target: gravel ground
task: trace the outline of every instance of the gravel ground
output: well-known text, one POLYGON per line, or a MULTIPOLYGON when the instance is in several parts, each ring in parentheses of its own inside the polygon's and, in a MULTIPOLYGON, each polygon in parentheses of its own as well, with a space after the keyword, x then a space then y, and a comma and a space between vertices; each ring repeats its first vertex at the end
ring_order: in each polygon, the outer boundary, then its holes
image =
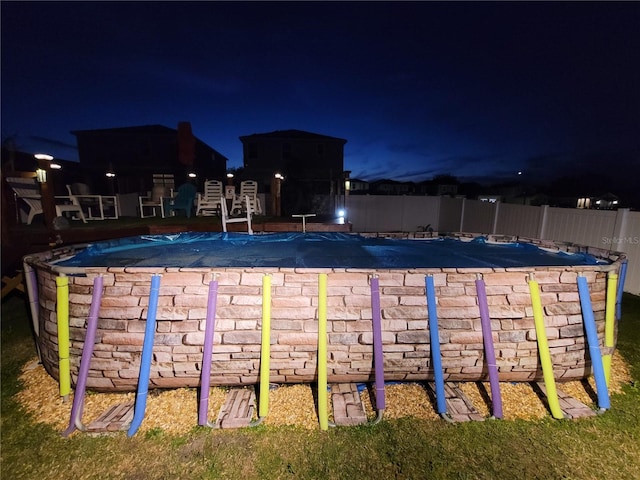
MULTIPOLYGON (((24 388, 17 396, 19 402, 37 421, 48 424, 61 432, 68 426, 73 395, 64 403, 59 396, 57 383, 35 359, 25 366, 20 378, 24 388)), ((145 417, 139 430, 141 434, 153 429, 160 429, 171 434, 186 434, 197 424, 197 390, 184 388, 172 390, 153 390, 149 392, 145 417)), ((266 425, 297 425, 312 429, 319 428, 312 388, 309 384, 280 385, 269 392, 269 413, 262 424, 266 425)), ((438 416, 424 388, 418 383, 388 384, 385 390, 386 403, 384 419, 413 416, 417 418, 438 420, 438 416)), ((528 383, 500 383, 505 420, 543 418, 549 414, 544 405, 528 383)), ((111 406, 136 398, 134 393, 86 393, 83 421, 87 425, 111 406)), ((490 407, 485 399, 489 397, 490 388, 488 383, 471 382, 458 384, 481 415, 488 416, 490 407)), ((613 354, 610 392, 620 393, 622 385, 631 381, 628 366, 617 352, 613 354)), ((574 381, 558 384, 563 391, 590 406, 596 406, 583 382, 574 381)), ((214 422, 224 401, 227 388, 213 387, 210 392, 209 407, 209 419, 214 422)), ((361 395, 365 410, 370 418, 376 417, 366 389, 361 395)), ((591 376, 588 380, 592 391, 595 391, 595 382, 591 376)), ((328 410, 331 415, 331 406, 329 401, 328 410)))

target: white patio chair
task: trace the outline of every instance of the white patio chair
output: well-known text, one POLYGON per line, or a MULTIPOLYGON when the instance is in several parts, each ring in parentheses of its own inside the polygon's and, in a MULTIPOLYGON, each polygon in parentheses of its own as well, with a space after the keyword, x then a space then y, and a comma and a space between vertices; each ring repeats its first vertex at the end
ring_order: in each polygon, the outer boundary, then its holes
POLYGON ((172 198, 171 191, 164 187, 155 185, 149 195, 143 196, 139 196, 140 217, 143 218, 157 216, 157 209, 160 211, 161 218, 165 218, 164 203, 164 198, 172 198))
POLYGON ((227 223, 241 223, 246 222, 248 226, 248 233, 253 234, 251 219, 253 212, 250 201, 249 197, 245 195, 245 202, 244 215, 240 217, 230 217, 227 209, 226 200, 221 196, 221 214, 223 229, 224 232, 227 232, 227 223))
POLYGON ((156 216, 159 208, 161 218, 165 218, 164 203, 164 199, 169 198, 173 198, 175 183, 174 176, 171 174, 153 174, 153 188, 147 195, 139 196, 139 203, 140 217, 144 218, 156 216))
POLYGON ((197 193, 197 199, 196 216, 202 215, 205 216, 218 214, 221 210, 221 199, 224 195, 222 182, 217 180, 207 180, 204 185, 204 193, 197 193))
POLYGON ((245 208, 245 197, 249 197, 249 201, 253 212, 258 215, 262 214, 261 204, 258 197, 258 182, 251 180, 246 180, 241 182, 240 187, 240 192, 234 199, 231 207, 231 211, 233 214, 243 212, 245 208))
POLYGON ((110 196, 91 194, 88 186, 83 183, 76 183, 66 186, 69 196, 74 196, 82 208, 86 218, 90 220, 119 219, 117 196, 110 196), (107 214, 104 213, 106 209, 107 214))
MULTIPOLYGON (((29 209, 27 213, 27 224, 30 225, 35 215, 43 214, 42 201, 42 197, 40 193, 39 187, 34 178, 14 177, 7 177, 7 182, 14 192, 16 199, 21 199, 29 209)), ((79 204, 74 199, 72 196, 55 196, 55 207, 57 216, 62 216, 66 213, 75 213, 85 223, 87 223, 86 219, 79 204)))

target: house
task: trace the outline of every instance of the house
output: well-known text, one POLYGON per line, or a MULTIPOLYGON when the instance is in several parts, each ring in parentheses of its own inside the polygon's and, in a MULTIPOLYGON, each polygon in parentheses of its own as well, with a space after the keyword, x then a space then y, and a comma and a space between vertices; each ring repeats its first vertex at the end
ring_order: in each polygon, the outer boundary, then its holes
POLYGON ((605 194, 597 196, 587 196, 578 198, 576 208, 598 209, 605 210, 612 210, 620 208, 620 201, 619 197, 609 192, 605 193, 605 194))
POLYGON ((354 178, 349 179, 349 194, 369 194, 369 182, 354 178))
POLYGON ((386 179, 370 182, 369 187, 369 193, 376 195, 411 195, 413 192, 414 182, 402 182, 386 179))
MULTIPOLYGON (((282 210, 285 215, 307 211, 316 211, 319 207, 313 204, 313 195, 334 196, 344 194, 344 184, 348 176, 344 170, 344 146, 348 140, 299 130, 279 130, 273 132, 248 135, 239 137, 243 145, 243 178, 257 181, 261 192, 270 193, 273 177, 278 173, 284 177, 282 188, 282 210)), ((325 210, 333 208, 325 206, 325 210)))
POLYGON ((95 191, 109 191, 122 194, 149 191, 152 186, 152 174, 157 173, 174 174, 176 184, 182 183, 189 173, 195 173, 197 182, 201 183, 207 179, 224 179, 226 172, 227 158, 191 134, 191 125, 187 122, 181 122, 176 129, 160 125, 151 125, 89 130, 77 130, 71 132, 77 139, 80 164, 90 178, 84 179, 84 183, 89 183, 95 191), (115 177, 107 178, 106 173, 115 173, 115 177))

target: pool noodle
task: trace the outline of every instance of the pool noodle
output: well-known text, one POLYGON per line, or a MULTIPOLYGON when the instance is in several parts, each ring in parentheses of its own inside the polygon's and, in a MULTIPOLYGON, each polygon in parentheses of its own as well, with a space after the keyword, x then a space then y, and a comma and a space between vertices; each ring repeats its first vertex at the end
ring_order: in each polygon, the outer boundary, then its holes
POLYGON ((600 350, 598 337, 590 298, 589 294, 589 290, 586 277, 579 275, 577 278, 580 300, 582 308, 582 312, 589 350, 596 386, 596 390, 599 409, 610 409, 610 403, 607 385, 605 378, 603 363, 600 350))
POLYGON ((376 403, 376 407, 379 412, 386 408, 384 374, 382 331, 380 309, 380 301, 379 278, 375 275, 371 280, 371 293, 372 315, 374 365, 375 377, 376 403))
POLYGON ((564 415, 560 407, 553 370, 553 366, 547 339, 538 282, 530 278, 529 283, 530 294, 533 308, 534 320, 539 356, 543 373, 543 377, 549 406, 552 416, 557 419, 563 419, 564 415))
POLYGON ((625 259, 622 263, 620 267, 620 271, 619 275, 616 305, 616 319, 620 321, 622 314, 622 301, 624 288, 624 284, 626 279, 628 261, 625 259))
POLYGON ((499 379, 492 334, 491 323, 484 280, 476 279, 476 287, 481 320, 481 324, 485 354, 485 359, 487 363, 491 393, 492 409, 493 416, 500 419, 503 417, 501 393, 499 383, 499 379))
POLYGON ((260 367, 260 381, 259 404, 259 417, 264 418, 268 414, 269 404, 270 357, 270 330, 271 308, 271 277, 268 275, 263 275, 262 321, 260 367))
POLYGON ((329 423, 328 420, 327 394, 327 297, 327 274, 319 274, 318 297, 318 390, 317 394, 318 398, 318 412, 319 422, 321 430, 328 430, 329 423))
POLYGON ((59 392, 61 397, 66 401, 70 393, 70 361, 69 357, 70 349, 69 344, 70 340, 69 333, 69 298, 68 277, 64 275, 56 276, 57 296, 57 312, 58 346, 59 368, 59 392))
POLYGON ((126 435, 130 437, 136 433, 142 422, 145 414, 151 363, 155 329, 161 275, 152 275, 148 309, 142 352, 139 377, 134 410, 134 417, 126 435))
POLYGON ((218 282, 214 279, 209 284, 208 299, 205 329, 202 363, 200 389, 200 395, 198 415, 198 423, 201 427, 209 425, 208 418, 208 411, 210 387, 210 378, 215 322, 217 303, 217 298, 218 282))
POLYGON ((615 316, 616 302, 617 274, 609 272, 607 280, 606 302, 605 317, 605 336, 604 347, 606 347, 608 351, 605 355, 602 356, 605 379, 608 387, 610 386, 611 366, 613 349, 615 342, 615 316))
POLYGON ((69 425, 62 435, 65 437, 71 434, 76 428, 83 429, 81 422, 83 411, 87 380, 90 363, 94 348, 98 322, 98 317, 100 305, 102 297, 103 281, 103 276, 99 275, 94 278, 92 297, 84 343, 81 358, 78 378, 75 390, 69 425))
POLYGON ((444 376, 442 366, 438 327, 436 300, 435 293, 434 280, 432 275, 426 275, 426 292, 428 307, 428 320, 430 335, 430 341, 431 357, 435 379, 436 391, 436 398, 438 414, 442 415, 447 413, 444 386, 444 376))

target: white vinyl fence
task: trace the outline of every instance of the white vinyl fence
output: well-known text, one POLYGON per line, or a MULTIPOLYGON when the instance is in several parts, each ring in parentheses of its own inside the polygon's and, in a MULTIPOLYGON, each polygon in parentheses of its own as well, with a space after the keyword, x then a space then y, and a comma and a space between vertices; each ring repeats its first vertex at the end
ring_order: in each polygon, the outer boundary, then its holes
POLYGON ((624 291, 640 296, 640 212, 632 212, 627 209, 613 211, 558 208, 546 206, 538 207, 512 204, 494 203, 455 198, 430 196, 352 196, 348 197, 347 204, 348 219, 351 223, 354 232, 408 232, 432 230, 439 232, 467 232, 483 234, 504 234, 568 242, 615 251, 625 252, 628 258, 628 268, 624 291))

